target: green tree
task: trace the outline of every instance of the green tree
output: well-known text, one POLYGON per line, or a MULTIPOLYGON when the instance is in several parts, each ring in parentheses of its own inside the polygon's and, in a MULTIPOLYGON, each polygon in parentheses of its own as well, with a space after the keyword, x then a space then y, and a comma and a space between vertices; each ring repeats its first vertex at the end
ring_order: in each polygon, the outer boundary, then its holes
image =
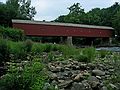
POLYGON ((101 13, 101 9, 99 8, 95 8, 93 9, 87 13, 86 12, 87 18, 86 16, 87 20, 86 23, 89 24, 97 25, 101 25, 101 16, 102 18, 101 13))
POLYGON ((102 25, 109 26, 114 26, 112 25, 112 21, 114 17, 114 16, 118 11, 120 8, 120 6, 118 2, 115 3, 110 7, 102 9, 101 8, 102 13, 102 17, 101 18, 103 23, 102 24, 102 25))
POLYGON ((84 9, 81 8, 80 3, 75 3, 77 4, 74 3, 73 5, 68 8, 70 12, 68 13, 70 14, 79 15, 83 13, 84 13, 84 9))
POLYGON ((84 9, 82 9, 79 3, 75 3, 67 9, 69 9, 69 14, 68 15, 64 15, 59 17, 54 21, 59 22, 73 23, 83 23, 82 20, 82 19, 85 15, 84 9))
POLYGON ((31 19, 29 20, 33 19, 34 15, 36 14, 35 7, 31 6, 31 0, 9 0, 6 2, 7 8, 8 6, 9 11, 11 11, 10 15, 12 18, 12 19, 16 18, 14 19, 31 19))
POLYGON ((31 0, 7 0, 6 3, 7 4, 1 3, 0 4, 0 25, 9 26, 13 25, 12 24, 11 19, 26 19, 30 20, 33 19, 33 18, 36 13, 35 7, 31 6, 31 0))
POLYGON ((8 24, 11 24, 10 20, 10 16, 8 14, 9 10, 8 12, 7 7, 4 3, 0 3, 0 25, 9 26, 11 26, 8 24))
POLYGON ((114 27, 116 31, 115 33, 120 39, 120 10, 114 15, 113 22, 113 27, 114 27))

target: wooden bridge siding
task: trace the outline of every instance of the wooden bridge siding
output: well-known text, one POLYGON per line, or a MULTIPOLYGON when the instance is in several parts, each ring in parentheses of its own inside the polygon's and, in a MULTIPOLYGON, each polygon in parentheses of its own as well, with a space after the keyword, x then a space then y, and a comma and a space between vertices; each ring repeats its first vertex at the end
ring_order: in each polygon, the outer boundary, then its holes
POLYGON ((73 36, 88 37, 112 37, 112 30, 104 29, 87 28, 86 28, 67 26, 52 25, 48 25, 38 24, 40 25, 36 24, 25 24, 17 23, 13 23, 13 27, 16 28, 22 29, 24 30, 26 35, 37 36, 73 36))

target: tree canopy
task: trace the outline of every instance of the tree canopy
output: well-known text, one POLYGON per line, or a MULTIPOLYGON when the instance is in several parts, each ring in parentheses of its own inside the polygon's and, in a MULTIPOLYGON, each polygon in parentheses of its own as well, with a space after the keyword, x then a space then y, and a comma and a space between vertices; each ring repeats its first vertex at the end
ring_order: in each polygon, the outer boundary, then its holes
POLYGON ((62 22, 73 23, 84 24, 95 25, 110 26, 115 28, 115 31, 118 36, 120 36, 120 6, 118 2, 115 3, 111 6, 107 8, 99 9, 101 8, 94 8, 91 10, 87 12, 84 11, 79 3, 76 3, 71 6, 67 9, 69 9, 69 14, 60 16, 56 19, 53 21, 58 22, 62 22))
POLYGON ((0 24, 7 24, 8 27, 9 25, 8 26, 9 22, 8 24, 9 21, 10 23, 11 19, 25 19, 29 20, 33 19, 33 18, 36 13, 35 7, 31 6, 31 0, 7 0, 5 4, 4 3, 0 3, 0 21, 1 19, 0 24))

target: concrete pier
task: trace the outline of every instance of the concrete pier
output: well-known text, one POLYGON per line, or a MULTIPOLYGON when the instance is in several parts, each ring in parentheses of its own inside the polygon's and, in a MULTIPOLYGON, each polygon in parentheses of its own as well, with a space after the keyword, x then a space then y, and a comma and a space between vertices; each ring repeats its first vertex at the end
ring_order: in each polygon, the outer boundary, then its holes
POLYGON ((67 45, 72 46, 73 46, 72 40, 72 36, 68 36, 67 39, 67 45))

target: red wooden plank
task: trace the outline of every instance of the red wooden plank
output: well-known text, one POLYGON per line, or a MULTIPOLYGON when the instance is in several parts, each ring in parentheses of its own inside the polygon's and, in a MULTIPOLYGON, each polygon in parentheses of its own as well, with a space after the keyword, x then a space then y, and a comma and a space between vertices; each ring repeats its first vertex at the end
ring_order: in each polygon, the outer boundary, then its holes
POLYGON ((90 28, 74 27, 63 26, 55 25, 48 25, 38 24, 40 25, 36 24, 29 24, 17 23, 13 23, 13 27, 16 28, 23 29, 26 35, 39 36, 73 36, 88 37, 112 37, 112 30, 106 29, 90 28))

